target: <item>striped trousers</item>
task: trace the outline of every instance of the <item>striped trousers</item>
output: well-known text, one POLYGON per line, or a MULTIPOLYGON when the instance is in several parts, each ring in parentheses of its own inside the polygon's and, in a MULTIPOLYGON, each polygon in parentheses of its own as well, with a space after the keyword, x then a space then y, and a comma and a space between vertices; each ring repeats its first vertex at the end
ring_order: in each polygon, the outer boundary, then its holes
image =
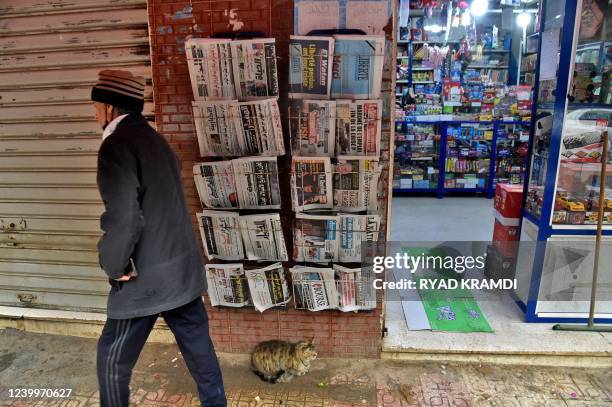
MULTIPOLYGON (((97 360, 97 368, 101 407, 127 407, 129 403, 129 384, 134 366, 158 316, 153 315, 128 319, 107 319, 98 343, 97 360)), ((209 334, 208 318, 200 296, 194 301, 172 310, 161 312, 162 316, 173 333, 190 372, 197 385, 200 401, 204 407, 223 407, 227 406, 220 368, 209 334)))

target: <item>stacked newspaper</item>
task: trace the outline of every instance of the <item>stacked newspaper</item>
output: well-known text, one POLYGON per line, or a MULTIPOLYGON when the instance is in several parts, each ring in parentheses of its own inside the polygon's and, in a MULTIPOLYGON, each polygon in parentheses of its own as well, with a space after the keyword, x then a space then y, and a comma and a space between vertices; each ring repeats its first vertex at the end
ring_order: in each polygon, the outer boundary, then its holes
POLYGON ((334 270, 330 268, 319 268, 311 267, 297 266, 290 269, 295 295, 295 306, 299 309, 307 309, 311 311, 319 311, 329 309, 336 309, 339 305, 338 301, 339 297, 334 276, 334 270))
POLYGON ((245 252, 248 259, 253 260, 287 261, 288 257, 287 250, 278 213, 239 216, 236 212, 205 210, 197 215, 206 257, 210 259, 233 260, 240 260, 245 258, 245 252))
POLYGON ((289 98, 329 99, 331 88, 332 60, 334 45, 334 40, 332 37, 300 36, 291 36, 289 47, 290 66, 289 81, 289 98))
POLYGON ((326 157, 293 157, 291 182, 292 186, 292 204, 295 211, 300 212, 305 210, 318 209, 331 209, 333 205, 331 163, 330 158, 326 157))
POLYGON ((234 41, 226 39, 206 39, 199 38, 187 40, 185 46, 192 87, 195 100, 229 100, 233 99, 246 100, 261 98, 277 97, 279 93, 277 73, 275 40, 271 38, 234 41))
POLYGON ((333 195, 334 209, 345 212, 376 211, 377 207, 377 185, 380 172, 378 168, 378 162, 373 160, 356 159, 354 160, 339 160, 337 165, 335 165, 333 177, 333 195))
POLYGON ((309 156, 330 157, 334 156, 335 142, 336 114, 336 101, 312 100, 305 100, 295 100, 290 108, 290 124, 291 144, 292 154, 300 156, 309 156))
POLYGON ((285 153, 280 113, 276 98, 244 102, 232 101, 211 102, 205 101, 193 101, 193 114, 201 156, 213 156, 226 157, 248 155, 277 156, 285 153))
POLYGON ((336 35, 335 37, 331 94, 332 98, 361 99, 378 99, 380 95, 384 57, 385 40, 384 36, 336 35))
POLYGON ((230 42, 231 50, 232 62, 235 84, 237 98, 241 100, 251 100, 263 97, 278 97, 279 91, 277 73, 275 38, 267 38, 265 39, 239 40, 230 42))
POLYGON ((284 270, 281 263, 277 263, 267 267, 256 269, 246 270, 246 274, 251 297, 253 304, 258 311, 262 312, 272 307, 284 305, 288 303, 291 298, 291 293, 286 278, 284 270))
POLYGON ((365 215, 341 214, 338 216, 340 225, 340 234, 338 252, 338 257, 340 262, 362 262, 362 243, 378 241, 378 237, 380 226, 380 215, 365 215))
POLYGON ((241 307, 249 304, 249 294, 245 275, 242 264, 207 264, 205 267, 208 286, 208 293, 212 306, 219 306, 241 307))
POLYGON ((253 260, 288 261, 288 255, 285 243, 280 217, 278 213, 272 214, 262 214, 243 216, 238 217, 240 225, 247 258, 253 260))
POLYGON ((344 312, 364 310, 367 310, 376 308, 376 291, 373 284, 373 274, 371 268, 354 268, 354 269, 343 267, 338 265, 334 265, 335 276, 337 283, 337 288, 339 296, 339 309, 344 312))
POLYGON ((230 45, 231 41, 227 39, 214 39, 199 38, 186 40, 185 47, 192 88, 195 100, 214 100, 235 99, 236 97, 233 74, 231 52, 230 45))
POLYGON ((234 169, 231 161, 219 161, 215 162, 210 162, 194 164, 193 169, 194 179, 196 187, 200 200, 205 207, 211 209, 235 209, 239 208, 238 194, 236 188, 236 183, 234 169))
POLYGON ((336 150, 336 154, 339 159, 368 158, 378 161, 380 154, 381 129, 382 115, 382 100, 360 100, 356 101, 342 100, 336 102, 336 137, 337 143, 336 150))
POLYGON ((335 216, 311 215, 301 214, 297 213, 296 217, 294 231, 294 260, 298 262, 308 262, 327 263, 338 260, 338 218, 335 216))

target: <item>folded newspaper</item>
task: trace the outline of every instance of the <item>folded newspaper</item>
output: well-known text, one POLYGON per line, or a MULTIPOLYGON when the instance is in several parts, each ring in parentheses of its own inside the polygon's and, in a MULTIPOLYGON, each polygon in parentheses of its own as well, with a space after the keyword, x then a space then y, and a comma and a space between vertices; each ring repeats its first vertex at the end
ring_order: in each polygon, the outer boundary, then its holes
POLYGON ((232 101, 211 102, 207 101, 193 101, 193 114, 200 152, 200 156, 212 156, 227 157, 249 155, 276 156, 285 154, 280 112, 276 98, 244 102, 232 101))
POLYGON ((290 107, 290 123, 291 145, 293 155, 306 156, 333 157, 335 152, 336 101, 310 100, 294 100, 290 107))
POLYGON ((235 99, 236 97, 233 74, 231 52, 230 46, 231 40, 227 39, 193 38, 186 41, 185 47, 192 88, 195 100, 214 100, 235 99))
POLYGON ((333 205, 331 162, 329 157, 293 157, 292 164, 292 174, 291 178, 292 188, 292 204, 294 211, 299 212, 314 209, 331 209, 333 205))
POLYGON ((234 212, 205 210, 197 215, 201 235, 206 257, 209 259, 234 260, 239 260, 244 259, 243 245, 239 225, 239 215, 234 212))
POLYGON ((277 263, 263 268, 246 270, 246 274, 250 292, 251 299, 256 309, 261 312, 273 307, 287 304, 291 298, 291 292, 286 278, 284 269, 281 263, 277 263))
POLYGON ((283 233, 280 216, 277 212, 272 214, 263 214, 240 216, 239 221, 247 259, 252 260, 287 261, 288 255, 283 233))
POLYGON ((319 311, 329 309, 336 309, 339 305, 339 297, 334 276, 334 270, 330 268, 322 268, 297 266, 290 269, 295 297, 295 306, 299 309, 307 309, 311 311, 319 311))
POLYGON ((362 244, 368 242, 377 242, 380 228, 380 215, 367 215, 341 214, 338 216, 340 228, 340 232, 338 252, 338 258, 340 262, 363 262, 362 255, 362 244))
POLYGON ((340 159, 370 158, 368 159, 378 160, 380 156, 382 105, 382 100, 360 100, 356 101, 342 100, 336 101, 336 138, 337 142, 336 151, 336 155, 340 159))
POLYGON ((378 99, 380 95, 384 57, 385 40, 384 36, 346 35, 335 35, 331 98, 362 99, 378 99))
POLYGON ((330 37, 302 36, 290 36, 289 51, 290 63, 289 86, 289 98, 302 99, 310 98, 313 99, 329 99, 331 88, 332 60, 334 44, 334 39, 330 37))
POLYGON ((249 304, 249 293, 246 278, 242 264, 207 264, 205 267, 208 286, 208 295, 213 306, 219 306, 242 307, 249 304))
POLYGON ((338 260, 338 218, 335 216, 311 215, 297 213, 295 218, 293 256, 295 261, 300 262, 307 262, 328 263, 338 260))
POLYGON ((333 208, 340 211, 349 212, 369 211, 373 212, 377 210, 377 185, 380 173, 377 161, 360 159, 356 160, 341 160, 334 166, 333 183, 333 208))
POLYGON ((277 97, 279 94, 279 88, 277 74, 276 47, 274 38, 266 38, 262 39, 240 40, 230 42, 233 71, 237 98, 241 100, 251 100, 266 97, 277 97))
POLYGON ((335 273, 336 286, 339 294, 339 309, 344 312, 375 309, 376 307, 376 291, 373 284, 373 273, 371 268, 348 268, 338 265, 333 265, 333 269, 335 273))
POLYGON ((221 161, 201 163, 194 164, 193 169, 194 179, 196 187, 200 200, 205 207, 211 209, 235 209, 239 208, 238 194, 236 188, 236 182, 232 160, 228 161, 221 161))

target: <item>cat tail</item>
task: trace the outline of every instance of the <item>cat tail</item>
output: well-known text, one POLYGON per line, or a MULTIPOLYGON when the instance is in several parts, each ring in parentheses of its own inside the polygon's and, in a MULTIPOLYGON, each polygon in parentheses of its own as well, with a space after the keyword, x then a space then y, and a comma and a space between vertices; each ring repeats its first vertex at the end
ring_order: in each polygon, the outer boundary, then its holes
POLYGON ((268 377, 259 371, 254 369, 252 369, 253 373, 257 375, 262 381, 273 384, 276 384, 278 380, 285 372, 284 370, 280 370, 276 375, 272 377, 268 377))

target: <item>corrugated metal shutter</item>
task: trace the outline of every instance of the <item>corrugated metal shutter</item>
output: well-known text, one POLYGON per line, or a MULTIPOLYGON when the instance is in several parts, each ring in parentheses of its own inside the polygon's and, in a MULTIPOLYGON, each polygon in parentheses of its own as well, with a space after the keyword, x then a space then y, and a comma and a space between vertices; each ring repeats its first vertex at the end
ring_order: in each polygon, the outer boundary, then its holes
POLYGON ((146 0, 3 0, 0 4, 0 304, 78 310, 101 310, 105 309, 108 283, 98 265, 96 245, 99 235, 99 217, 103 208, 95 183, 96 156, 101 140, 101 131, 94 119, 94 109, 89 99, 90 91, 100 69, 111 68, 127 69, 148 79, 146 113, 152 116, 153 110, 146 0))

